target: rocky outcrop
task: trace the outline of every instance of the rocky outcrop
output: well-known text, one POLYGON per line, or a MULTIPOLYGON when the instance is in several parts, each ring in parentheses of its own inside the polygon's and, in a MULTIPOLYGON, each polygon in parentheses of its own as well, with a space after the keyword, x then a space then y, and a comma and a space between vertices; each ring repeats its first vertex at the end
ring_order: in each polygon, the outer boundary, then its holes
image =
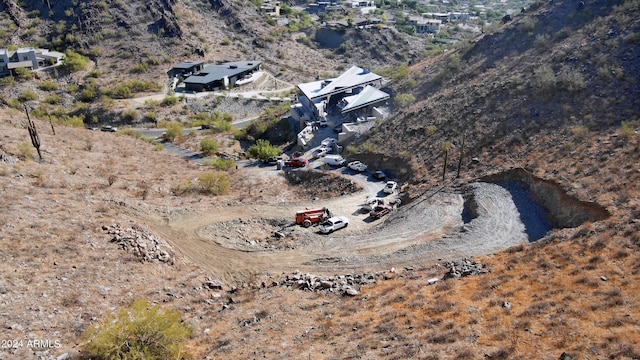
POLYGON ((136 226, 126 229, 121 228, 119 225, 115 224, 110 226, 103 226, 102 230, 113 236, 110 241, 118 244, 120 248, 134 255, 142 261, 157 261, 170 264, 173 264, 174 260, 170 252, 169 246, 161 240, 143 229, 136 226))
POLYGON ((446 262, 444 265, 448 270, 446 274, 443 276, 443 280, 454 278, 460 278, 470 276, 476 276, 490 272, 490 270, 485 264, 476 262, 471 259, 463 259, 459 261, 446 262))

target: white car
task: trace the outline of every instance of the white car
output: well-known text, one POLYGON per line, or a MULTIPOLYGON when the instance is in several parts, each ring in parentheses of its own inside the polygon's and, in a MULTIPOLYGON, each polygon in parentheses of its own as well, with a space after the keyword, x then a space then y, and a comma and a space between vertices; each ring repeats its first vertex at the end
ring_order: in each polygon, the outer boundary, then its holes
POLYGON ((351 161, 347 166, 348 168, 353 170, 356 171, 361 172, 365 171, 368 167, 367 165, 359 161, 351 161))
POLYGON ((321 233, 327 234, 340 229, 348 226, 349 222, 348 218, 341 216, 336 216, 330 218, 324 222, 320 224, 319 229, 321 233))
POLYGON ((329 137, 321 141, 321 145, 326 147, 330 147, 337 143, 337 139, 329 137))
POLYGON ((326 147, 323 146, 319 148, 315 150, 314 149, 313 156, 315 158, 319 158, 325 156, 329 151, 330 150, 326 147))
POLYGON ((394 181, 388 181, 383 189, 384 193, 389 194, 396 192, 398 184, 394 181))

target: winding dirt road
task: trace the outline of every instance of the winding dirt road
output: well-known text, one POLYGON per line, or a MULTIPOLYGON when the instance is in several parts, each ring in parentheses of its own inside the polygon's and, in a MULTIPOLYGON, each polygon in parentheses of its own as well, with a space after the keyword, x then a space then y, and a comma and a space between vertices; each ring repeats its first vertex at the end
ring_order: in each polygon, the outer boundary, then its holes
POLYGON ((171 244, 174 251, 211 272, 212 276, 229 283, 245 282, 255 274, 299 271, 317 273, 333 273, 377 271, 395 267, 415 265, 492 253, 511 246, 527 242, 527 236, 517 210, 508 191, 495 184, 475 183, 457 191, 436 191, 425 194, 380 220, 373 221, 359 209, 364 199, 370 195, 368 188, 354 194, 325 200, 294 203, 213 206, 205 210, 189 211, 175 215, 157 215, 128 207, 124 209, 171 244), (317 227, 305 228, 291 224, 296 209, 327 206, 335 215, 346 215, 350 220, 349 227, 328 235, 317 234, 317 227), (463 193, 473 194, 478 216, 465 224, 461 216, 464 205, 463 193), (287 233, 285 239, 277 239, 272 235, 276 231, 287 233), (287 246, 280 246, 280 242, 286 242, 287 246))

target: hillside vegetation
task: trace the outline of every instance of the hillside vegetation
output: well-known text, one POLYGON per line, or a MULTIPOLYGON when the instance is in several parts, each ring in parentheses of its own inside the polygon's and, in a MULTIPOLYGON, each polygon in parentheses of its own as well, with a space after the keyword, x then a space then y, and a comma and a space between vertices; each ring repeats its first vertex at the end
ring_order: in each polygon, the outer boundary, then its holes
MULTIPOLYGON (((15 86, 3 83, 0 111, 0 289, 0 339, 13 341, 0 349, 0 359, 90 359, 88 341, 115 318, 127 319, 127 310, 150 306, 152 315, 171 314, 172 324, 187 324, 187 345, 177 351, 197 359, 377 359, 640 359, 640 256, 640 45, 640 3, 636 1, 555 1, 538 3, 501 26, 455 49, 410 65, 407 76, 394 80, 389 87, 397 100, 395 112, 349 151, 376 161, 380 167, 396 169, 407 167, 408 201, 428 191, 449 190, 516 167, 556 185, 577 199, 598 204, 606 209, 607 219, 552 230, 542 239, 467 261, 489 271, 461 278, 445 276, 454 265, 439 260, 398 267, 381 257, 379 265, 362 275, 337 266, 331 281, 359 279, 364 285, 354 293, 310 289, 314 273, 252 273, 242 259, 268 264, 268 249, 253 258, 224 249, 214 254, 169 246, 195 234, 207 214, 227 219, 216 230, 230 238, 251 238, 245 219, 272 205, 287 213, 321 195, 306 193, 259 167, 216 169, 191 163, 148 139, 54 124, 56 132, 45 116, 35 122, 42 145, 42 160, 32 147, 23 110, 15 102, 29 88, 38 96, 56 90, 53 84, 37 87, 31 78, 15 86), (228 179, 228 192, 213 197, 208 179, 228 179), (443 181, 444 157, 449 160, 443 181), (232 283, 218 282, 220 278, 237 280, 232 283)), ((65 1, 51 1, 52 20, 34 21, 48 12, 48 1, 2 2, 3 20, 10 19, 21 27, 12 37, 41 36, 33 42, 55 41, 63 34, 78 35, 87 47, 65 38, 76 50, 97 48, 91 58, 97 65, 99 86, 114 86, 125 78, 155 82, 161 66, 134 75, 132 66, 117 54, 132 54, 138 65, 172 51, 178 54, 165 64, 183 57, 204 38, 210 46, 209 59, 225 56, 260 57, 292 73, 308 64, 300 54, 309 54, 308 66, 315 71, 328 64, 297 42, 254 44, 253 40, 266 36, 262 27, 242 20, 250 8, 239 2, 116 1, 87 1, 76 7, 65 1), (23 29, 35 21, 42 31, 29 35, 23 29), (155 37, 142 30, 143 24, 157 30, 155 37), (90 29, 103 38, 91 44, 90 29), (128 32, 108 34, 115 25, 128 32), (235 46, 220 45, 228 37, 235 46)), ((68 73, 57 79, 62 91, 81 80, 91 82, 89 74, 68 73)), ((239 147, 227 132, 220 147, 239 147)), ((72 96, 57 104, 66 109, 78 105, 72 96)), ((177 143, 198 143, 194 134, 178 138, 177 143)), ((187 116, 187 110, 174 108, 176 116, 187 116)), ((259 235, 272 225, 263 220, 259 235)), ((330 258, 321 270, 332 269, 330 258)), ((104 98, 91 106, 105 106, 104 98)), ((281 252, 284 263, 291 253, 281 252)))

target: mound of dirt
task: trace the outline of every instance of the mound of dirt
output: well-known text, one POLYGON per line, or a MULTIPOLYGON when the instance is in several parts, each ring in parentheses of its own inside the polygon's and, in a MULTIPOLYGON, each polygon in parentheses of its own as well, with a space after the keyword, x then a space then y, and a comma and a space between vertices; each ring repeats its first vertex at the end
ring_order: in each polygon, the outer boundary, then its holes
POLYGON ((296 185, 293 190, 302 198, 309 198, 326 199, 355 193, 363 189, 361 185, 347 178, 338 175, 334 173, 329 173, 314 171, 300 170, 290 171, 285 173, 285 177, 291 185, 296 185))
POLYGON ((293 249, 304 242, 304 237, 300 237, 300 233, 290 219, 278 219, 252 218, 244 219, 240 218, 233 220, 213 223, 208 225, 201 229, 200 234, 203 238, 210 239, 227 248, 246 251, 281 250, 293 249))

